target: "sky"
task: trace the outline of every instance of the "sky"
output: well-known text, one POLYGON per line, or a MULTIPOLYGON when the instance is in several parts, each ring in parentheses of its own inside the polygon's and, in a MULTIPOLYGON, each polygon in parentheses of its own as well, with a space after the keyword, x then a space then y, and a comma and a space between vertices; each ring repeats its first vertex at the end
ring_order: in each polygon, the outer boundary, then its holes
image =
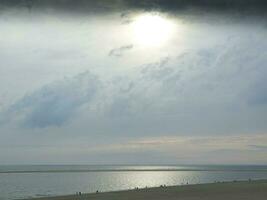
POLYGON ((246 0, 242 2, 237 0, 219 1, 196 1, 152 0, 142 1, 120 0, 100 1, 66 0, 26 1, 18 0, 8 1, 0 0, 0 164, 237 164, 267 164, 267 86, 266 82, 267 70, 267 37, 266 2, 259 0, 254 1, 246 0))

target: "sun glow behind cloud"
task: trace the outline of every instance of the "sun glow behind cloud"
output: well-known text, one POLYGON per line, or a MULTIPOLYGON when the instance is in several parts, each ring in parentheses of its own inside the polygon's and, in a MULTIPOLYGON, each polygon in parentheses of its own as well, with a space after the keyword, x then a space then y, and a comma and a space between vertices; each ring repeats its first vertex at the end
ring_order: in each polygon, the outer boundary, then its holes
POLYGON ((215 158, 218 163, 266 163, 266 139, 257 139, 256 133, 266 133, 266 94, 265 90, 266 58, 266 32, 261 21, 250 24, 221 15, 208 15, 203 18, 189 13, 180 14, 153 12, 142 13, 136 10, 120 13, 111 13, 91 15, 72 15, 51 10, 37 14, 37 10, 33 9, 31 13, 24 10, 16 14, 12 12, 4 13, 1 21, 0 46, 1 69, 0 100, 0 125, 1 147, 0 160, 7 164, 32 162, 45 156, 47 160, 40 159, 41 162, 57 162, 60 154, 65 163, 77 161, 84 162, 86 158, 89 163, 133 163, 143 163, 147 160, 152 163, 190 162, 199 163, 213 163, 215 158), (239 132, 250 137, 234 138, 239 132))
POLYGON ((168 40, 170 39, 174 32, 174 23, 169 19, 165 17, 158 14, 144 14, 136 17, 133 24, 133 29, 134 39, 137 44, 147 46, 158 46, 163 44, 168 40))

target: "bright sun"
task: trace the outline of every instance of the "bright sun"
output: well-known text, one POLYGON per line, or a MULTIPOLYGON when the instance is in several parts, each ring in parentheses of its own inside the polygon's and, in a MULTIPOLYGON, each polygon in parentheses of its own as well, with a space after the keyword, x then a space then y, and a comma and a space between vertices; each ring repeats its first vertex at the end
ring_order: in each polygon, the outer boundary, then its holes
POLYGON ((173 32, 174 27, 173 23, 169 20, 159 15, 145 14, 144 15, 138 16, 135 20, 133 24, 133 28, 135 41, 141 45, 152 46, 157 46, 162 44, 168 40, 173 32))

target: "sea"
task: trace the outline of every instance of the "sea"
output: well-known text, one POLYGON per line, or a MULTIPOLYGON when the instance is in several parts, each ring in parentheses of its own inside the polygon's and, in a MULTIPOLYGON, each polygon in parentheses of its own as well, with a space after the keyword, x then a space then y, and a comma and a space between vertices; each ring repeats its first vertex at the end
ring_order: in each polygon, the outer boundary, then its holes
POLYGON ((197 184, 230 181, 267 179, 267 166, 243 166, 215 165, 184 165, 154 166, 106 165, 38 165, 8 166, 0 166, 0 200, 8 200, 28 198, 75 194, 77 192, 87 193, 123 190, 138 188, 153 187, 158 187, 162 185, 170 186, 174 185, 197 184))

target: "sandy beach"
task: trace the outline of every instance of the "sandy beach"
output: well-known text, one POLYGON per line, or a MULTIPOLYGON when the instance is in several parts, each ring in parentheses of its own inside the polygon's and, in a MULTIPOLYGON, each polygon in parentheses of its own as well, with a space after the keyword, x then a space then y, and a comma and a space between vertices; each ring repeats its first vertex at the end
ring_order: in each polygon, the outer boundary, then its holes
POLYGON ((33 200, 77 200, 118 200, 151 200, 149 199, 158 200, 175 200, 173 199, 182 200, 266 200, 267 194, 267 180, 260 180, 256 181, 243 181, 233 182, 217 183, 205 184, 193 185, 173 186, 152 188, 131 190, 126 191, 108 192, 88 194, 74 195, 54 197, 49 197, 30 199, 33 200))

